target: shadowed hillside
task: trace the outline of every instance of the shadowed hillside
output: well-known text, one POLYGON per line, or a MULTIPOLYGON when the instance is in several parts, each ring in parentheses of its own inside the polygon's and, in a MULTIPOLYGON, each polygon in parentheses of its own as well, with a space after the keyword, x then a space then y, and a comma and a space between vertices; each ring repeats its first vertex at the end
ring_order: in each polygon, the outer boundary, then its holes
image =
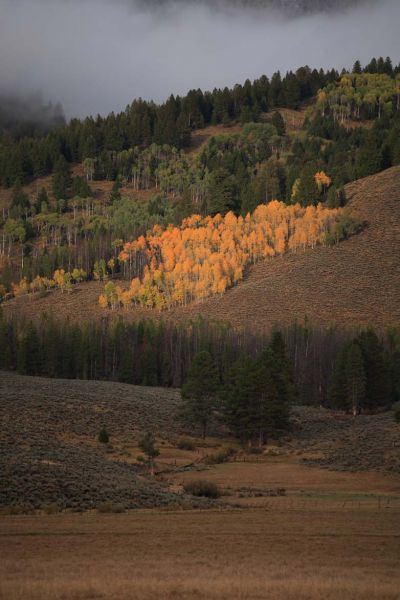
MULTIPOLYGON (((302 322, 306 317, 314 323, 327 324, 335 323, 349 327, 372 325, 383 328, 400 322, 400 218, 399 205, 400 167, 395 167, 381 173, 350 184, 346 188, 351 213, 367 224, 361 233, 335 247, 322 247, 265 261, 252 267, 244 281, 223 295, 204 302, 162 313, 163 318, 180 320, 201 315, 207 318, 228 320, 233 324, 255 328, 268 328, 275 323, 289 324, 296 320, 302 322)), ((45 311, 73 318, 85 319, 119 313, 132 320, 141 317, 160 317, 158 311, 142 309, 107 312, 98 307, 98 296, 103 288, 103 283, 94 282, 77 286, 70 295, 56 291, 43 298, 36 297, 18 298, 4 304, 5 314, 23 313, 34 317, 45 311)))
POLYGON ((9 373, 0 373, 0 394, 2 401, 0 411, 3 427, 0 437, 0 471, 2 483, 0 494, 0 506, 13 505, 35 508, 54 502, 60 506, 75 509, 92 508, 105 501, 122 503, 127 508, 162 506, 181 501, 167 487, 145 478, 146 468, 134 459, 141 451, 132 452, 132 446, 148 428, 158 432, 162 427, 171 434, 179 431, 175 418, 179 402, 179 392, 172 390, 150 389, 107 383, 22 378, 9 373), (111 442, 107 445, 97 442, 98 432, 106 423, 111 442))
MULTIPOLYGON (((222 477, 221 466, 210 470, 205 466, 207 455, 226 441, 221 435, 204 441, 194 437, 196 447, 189 450, 177 447, 177 441, 185 429, 177 417, 181 404, 179 391, 156 388, 147 388, 109 382, 69 380, 55 380, 20 376, 12 373, 0 372, 0 415, 2 426, 0 433, 0 506, 20 506, 38 508, 56 502, 59 507, 81 510, 95 507, 106 501, 119 503, 128 508, 178 505, 188 501, 187 497, 176 495, 176 484, 184 478, 222 477), (148 429, 156 433, 160 454, 157 460, 156 477, 148 479, 148 467, 138 460, 138 441, 148 429), (101 444, 97 439, 98 433, 105 424, 110 436, 109 444, 101 444), (207 474, 198 474, 205 469, 207 474)), ((228 483, 244 492, 243 485, 268 490, 287 487, 289 492, 309 487, 328 489, 378 490, 398 493, 400 465, 397 427, 390 412, 372 416, 362 415, 355 420, 323 409, 297 406, 293 411, 290 430, 277 446, 271 446, 264 455, 252 461, 243 451, 236 454, 234 461, 225 465, 228 476, 230 470, 238 471, 228 483), (352 482, 349 471, 358 472, 358 481, 352 482)), ((207 506, 205 501, 190 499, 188 506, 207 506)))

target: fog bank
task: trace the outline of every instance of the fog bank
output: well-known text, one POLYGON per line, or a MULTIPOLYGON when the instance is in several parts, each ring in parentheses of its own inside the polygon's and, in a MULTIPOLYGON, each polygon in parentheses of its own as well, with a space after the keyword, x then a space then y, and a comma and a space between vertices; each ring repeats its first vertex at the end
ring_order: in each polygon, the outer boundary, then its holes
POLYGON ((357 58, 366 63, 372 56, 389 55, 396 64, 399 60, 398 24, 400 20, 400 3, 395 0, 382 0, 378 3, 362 1, 345 10, 303 13, 302 0, 290 3, 286 0, 260 0, 268 7, 239 6, 237 2, 183 2, 179 0, 156 0, 140 7, 137 0, 0 0, 0 95, 17 93, 27 95, 40 91, 45 98, 54 102, 61 101, 68 117, 122 110, 135 96, 162 102, 170 93, 182 94, 191 88, 211 89, 258 77, 279 69, 283 72, 307 64, 313 67, 350 67, 357 58), (286 2, 285 10, 279 11, 275 2, 286 2))

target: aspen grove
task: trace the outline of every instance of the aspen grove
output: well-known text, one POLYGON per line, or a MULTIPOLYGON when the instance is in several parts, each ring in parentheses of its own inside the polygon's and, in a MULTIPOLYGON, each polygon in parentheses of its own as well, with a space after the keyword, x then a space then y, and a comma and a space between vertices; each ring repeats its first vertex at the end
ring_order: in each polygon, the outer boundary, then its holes
POLYGON ((125 244, 119 258, 126 268, 140 274, 132 280, 129 289, 125 290, 110 281, 106 284, 104 292, 98 300, 103 308, 109 307, 139 305, 162 310, 196 301, 201 301, 211 296, 220 295, 243 278, 246 268, 260 260, 284 254, 287 250, 294 252, 325 243, 334 232, 342 216, 342 209, 325 209, 321 204, 304 208, 297 204, 288 206, 278 201, 273 201, 266 205, 260 205, 252 212, 243 217, 230 212, 223 216, 219 214, 203 218, 196 214, 183 220, 180 227, 171 225, 164 229, 156 225, 147 235, 125 244))

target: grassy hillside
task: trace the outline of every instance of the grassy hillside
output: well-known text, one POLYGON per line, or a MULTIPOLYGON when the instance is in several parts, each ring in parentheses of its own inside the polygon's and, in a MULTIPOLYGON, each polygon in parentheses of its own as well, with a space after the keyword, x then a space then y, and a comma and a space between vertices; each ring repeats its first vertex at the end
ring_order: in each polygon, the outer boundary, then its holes
MULTIPOLYGON (((307 317, 311 322, 326 325, 334 323, 348 327, 372 325, 381 328, 400 323, 400 303, 399 299, 400 279, 398 247, 400 242, 400 220, 399 203, 400 167, 395 167, 381 173, 350 184, 345 188, 349 200, 348 211, 366 224, 362 232, 337 246, 323 247, 287 255, 262 262, 251 268, 244 281, 220 297, 163 313, 163 318, 181 320, 201 315, 207 318, 227 320, 236 325, 252 328, 268 328, 276 323, 289 324, 296 320, 302 322, 307 317)), ((59 290, 44 297, 21 297, 5 303, 3 309, 7 315, 25 314, 32 318, 44 311, 80 319, 120 314, 129 319, 162 316, 154 310, 137 309, 106 312, 98 307, 98 297, 104 287, 102 283, 92 282, 76 286, 71 294, 62 294, 59 290)))
POLYGON ((326 324, 335 323, 346 326, 364 326, 369 324, 381 327, 398 324, 400 320, 400 275, 398 250, 400 242, 400 203, 398 190, 400 183, 400 167, 395 167, 379 174, 357 181, 346 186, 346 193, 349 199, 348 210, 366 224, 364 231, 337 246, 323 247, 261 263, 253 268, 244 282, 228 292, 220 299, 213 299, 200 306, 194 306, 184 311, 189 315, 200 314, 222 319, 229 319, 233 322, 248 326, 267 327, 275 323, 290 323, 295 320, 302 321, 307 316, 312 322, 326 324))
POLYGON ((291 495, 297 495, 304 489, 317 493, 363 493, 367 491, 391 494, 400 492, 400 460, 396 441, 399 434, 391 413, 371 417, 364 415, 356 419, 340 416, 323 409, 295 408, 290 433, 275 446, 270 444, 264 455, 248 455, 239 448, 234 461, 206 468, 204 463, 213 462, 209 458, 227 444, 237 446, 236 442, 224 438, 222 433, 205 441, 194 438, 195 450, 182 450, 177 447, 177 441, 184 430, 177 417, 180 404, 180 391, 155 388, 142 388, 117 383, 72 381, 25 377, 1 372, 0 383, 2 427, 0 433, 0 469, 1 477, 0 506, 14 506, 38 508, 56 503, 61 507, 79 510, 93 508, 106 501, 117 503, 130 508, 185 504, 189 499, 176 494, 187 479, 209 478, 229 489, 228 502, 248 504, 248 498, 265 497, 269 489, 284 488, 291 495), (156 479, 148 478, 148 468, 136 458, 142 454, 138 447, 139 438, 148 430, 155 432, 161 453, 157 460, 156 479), (98 443, 97 435, 104 424, 110 435, 110 443, 106 445, 98 443), (199 475, 198 470, 207 468, 207 473, 199 475), (350 472, 359 472, 355 479, 350 472))
POLYGON ((140 449, 132 456, 126 452, 126 445, 137 443, 141 434, 148 429, 157 431, 160 425, 170 432, 176 432, 175 416, 179 400, 178 391, 137 388, 131 386, 70 381, 23 378, 2 372, 0 386, 2 422, 0 467, 2 483, 0 497, 0 505, 17 505, 34 508, 56 502, 61 506, 77 509, 91 508, 102 502, 121 502, 127 507, 149 507, 177 503, 179 499, 158 483, 141 478, 144 468, 135 459, 140 449), (97 441, 98 433, 104 424, 110 433, 110 446, 104 446, 97 441))

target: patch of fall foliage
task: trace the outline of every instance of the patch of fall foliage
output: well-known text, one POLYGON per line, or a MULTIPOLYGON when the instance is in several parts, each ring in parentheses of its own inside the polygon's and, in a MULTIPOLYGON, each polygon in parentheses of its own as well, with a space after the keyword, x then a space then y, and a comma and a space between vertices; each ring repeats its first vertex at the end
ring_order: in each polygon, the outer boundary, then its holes
POLYGON ((125 244, 118 260, 134 268, 135 272, 142 272, 142 276, 133 279, 127 291, 109 281, 105 288, 105 293, 100 296, 99 303, 102 307, 130 306, 134 304, 163 310, 177 305, 185 305, 193 301, 200 301, 214 295, 220 295, 243 278, 246 267, 263 259, 325 243, 327 235, 331 230, 341 213, 340 209, 329 210, 320 205, 303 208, 298 204, 288 206, 276 200, 266 205, 259 205, 252 214, 237 217, 232 212, 222 215, 202 217, 196 214, 184 220, 180 227, 171 225, 164 229, 156 225, 147 236, 125 244))

